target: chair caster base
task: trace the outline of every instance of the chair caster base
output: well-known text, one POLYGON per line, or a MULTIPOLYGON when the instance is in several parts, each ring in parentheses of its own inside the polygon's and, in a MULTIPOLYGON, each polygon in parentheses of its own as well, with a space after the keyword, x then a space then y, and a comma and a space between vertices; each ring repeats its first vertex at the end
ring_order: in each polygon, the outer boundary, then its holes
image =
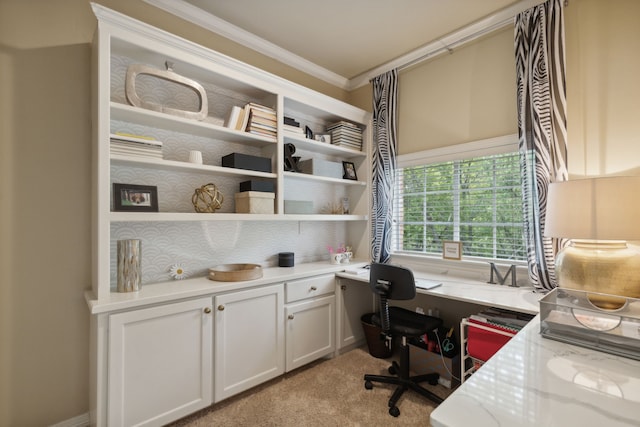
POLYGON ((389 410, 389 414, 394 417, 398 417, 400 414, 399 408, 396 406, 391 406, 389 410))
POLYGON ((373 385, 371 381, 365 381, 365 389, 370 390, 373 388, 373 385))

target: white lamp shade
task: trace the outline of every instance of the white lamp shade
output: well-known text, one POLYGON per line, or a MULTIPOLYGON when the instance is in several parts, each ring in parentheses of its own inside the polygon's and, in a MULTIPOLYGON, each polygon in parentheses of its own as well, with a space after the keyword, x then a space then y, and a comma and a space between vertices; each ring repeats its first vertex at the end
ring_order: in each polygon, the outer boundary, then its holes
POLYGON ((572 239, 607 240, 640 240, 640 176, 615 176, 573 180, 554 183, 550 184, 547 199, 546 223, 544 233, 545 237, 558 237, 572 239))

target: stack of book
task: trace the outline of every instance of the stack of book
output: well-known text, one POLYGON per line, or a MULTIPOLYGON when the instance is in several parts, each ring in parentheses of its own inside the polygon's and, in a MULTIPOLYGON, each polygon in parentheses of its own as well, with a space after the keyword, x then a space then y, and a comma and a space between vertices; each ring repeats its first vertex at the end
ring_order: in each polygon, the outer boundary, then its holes
POLYGON ((110 151, 112 155, 120 155, 158 159, 163 159, 162 150, 162 142, 158 141, 151 137, 120 132, 117 132, 110 135, 110 151))
POLYGON ((359 127, 352 123, 344 121, 340 121, 327 126, 327 130, 331 135, 331 143, 337 145, 361 151, 362 147, 362 131, 359 127))
POLYGON ((248 103, 242 108, 235 106, 232 109, 226 124, 226 127, 259 135, 271 138, 276 138, 277 134, 277 124, 276 111, 269 107, 255 103, 248 103))
POLYGON ((294 136, 303 136, 304 132, 302 128, 300 127, 300 123, 295 120, 295 119, 288 117, 285 116, 284 119, 283 129, 285 132, 294 136))

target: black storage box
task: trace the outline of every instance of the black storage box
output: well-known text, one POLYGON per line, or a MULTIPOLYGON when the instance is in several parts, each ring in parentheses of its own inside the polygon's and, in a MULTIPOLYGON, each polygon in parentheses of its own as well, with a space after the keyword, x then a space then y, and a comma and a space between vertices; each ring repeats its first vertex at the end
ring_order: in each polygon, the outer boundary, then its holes
POLYGON ((271 173, 271 159, 238 153, 233 153, 222 157, 222 166, 264 172, 271 173))
POLYGON ((258 180, 250 180, 248 181, 241 182, 239 188, 240 192, 251 191, 267 192, 274 193, 275 189, 274 183, 272 181, 258 180))

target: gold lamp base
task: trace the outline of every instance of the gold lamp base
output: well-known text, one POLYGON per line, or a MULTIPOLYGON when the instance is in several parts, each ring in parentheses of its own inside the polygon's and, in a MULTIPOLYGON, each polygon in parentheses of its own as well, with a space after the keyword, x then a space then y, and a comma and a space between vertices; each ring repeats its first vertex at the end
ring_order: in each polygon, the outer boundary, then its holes
POLYGON ((640 298, 640 252, 628 247, 625 241, 592 241, 574 239, 569 245, 559 252, 556 258, 556 275, 559 287, 608 294, 606 295, 588 294, 589 301, 597 307, 608 310, 615 310, 623 307, 626 302, 626 298, 619 298, 615 296, 640 298))

